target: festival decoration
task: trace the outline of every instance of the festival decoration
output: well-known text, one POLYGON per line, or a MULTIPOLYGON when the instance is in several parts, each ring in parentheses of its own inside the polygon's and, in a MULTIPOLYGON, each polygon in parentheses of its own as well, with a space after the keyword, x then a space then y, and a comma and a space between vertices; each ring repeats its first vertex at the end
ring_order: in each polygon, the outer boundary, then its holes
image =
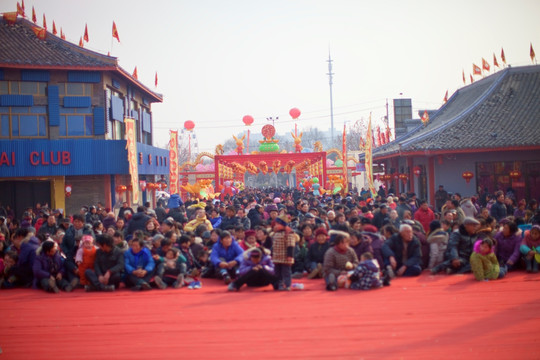
POLYGON ((422 171, 421 167, 417 166, 415 166, 413 170, 414 175, 417 177, 419 177, 422 171))
POLYGON ((259 164, 260 171, 265 175, 268 173, 268 166, 266 162, 264 161, 260 161, 259 164))
MULTIPOLYGON (((128 155, 129 173, 131 177, 131 184, 138 184, 138 164, 136 156, 137 152, 136 146, 135 127, 135 120, 131 118, 125 118, 124 120, 126 132, 126 147, 128 155)), ((139 204, 139 190, 137 185, 132 192, 132 204, 139 204)))
POLYGON ((290 109, 289 113, 293 120, 297 119, 301 114, 300 110, 297 108, 294 108, 290 109))
POLYGON ((254 118, 250 115, 245 115, 242 120, 243 120, 243 121, 246 126, 250 126, 254 121, 254 118))
POLYGON ((297 153, 301 153, 303 149, 302 145, 301 144, 302 140, 303 132, 300 132, 300 134, 298 136, 291 132, 291 134, 294 140, 295 146, 295 152, 297 153))
POLYGON ((72 185, 68 184, 67 184, 65 186, 65 197, 69 198, 71 196, 72 190, 72 185))
POLYGON ((237 154, 240 155, 243 153, 244 146, 243 142, 245 138, 245 135, 243 135, 240 139, 233 135, 233 137, 235 141, 237 146, 236 149, 237 154))
POLYGON ((184 128, 188 131, 193 131, 194 127, 195 127, 195 123, 193 121, 189 120, 188 120, 184 122, 184 128))
POLYGON ((509 175, 512 180, 515 181, 516 181, 521 178, 522 174, 519 170, 512 170, 514 171, 510 171, 509 175))
POLYGON ((261 132, 265 139, 258 142, 260 143, 259 150, 260 152, 265 153, 279 152, 279 146, 278 144, 279 140, 273 138, 275 134, 275 126, 268 124, 263 126, 261 132))
POLYGON ((399 179, 402 180, 403 184, 405 184, 406 183, 408 179, 408 175, 404 173, 402 173, 398 175, 399 179))
POLYGON ((474 174, 470 171, 465 171, 462 173, 462 177, 466 180, 467 184, 471 181, 470 180, 474 177, 474 174))
POLYGON ((273 169, 272 169, 275 174, 279 174, 278 173, 281 167, 281 161, 279 160, 274 160, 272 164, 273 169))
POLYGON ((169 170, 170 192, 172 194, 178 194, 178 181, 179 177, 178 174, 178 131, 174 131, 170 130, 169 153, 169 170))

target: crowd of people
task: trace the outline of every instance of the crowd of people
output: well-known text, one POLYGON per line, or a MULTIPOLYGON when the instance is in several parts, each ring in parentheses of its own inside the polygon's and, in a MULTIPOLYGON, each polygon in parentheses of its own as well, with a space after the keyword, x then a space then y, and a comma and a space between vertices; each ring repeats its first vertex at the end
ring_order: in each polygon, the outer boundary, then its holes
POLYGON ((292 279, 323 279, 328 292, 343 288, 366 290, 387 287, 395 277, 417 276, 424 272, 454 274, 472 273, 477 280, 486 281, 504 277, 508 271, 523 270, 533 273, 539 272, 540 252, 540 212, 536 201, 516 200, 511 192, 462 199, 458 193, 449 196, 441 185, 436 195, 435 208, 411 194, 387 194, 383 187, 374 198, 367 191, 318 196, 291 188, 247 189, 223 199, 182 201, 177 194, 171 195, 167 203, 160 201, 153 210, 148 203, 133 209, 126 201, 114 212, 100 204, 81 208, 80 212, 69 216, 41 205, 26 209, 21 219, 17 219, 9 208, 0 207, 0 288, 32 287, 55 293, 82 288, 86 291, 114 291, 124 286, 134 291, 184 287, 199 289, 204 278, 220 278, 230 291, 238 291, 245 285, 253 287, 271 286, 276 290, 292 290, 292 279))

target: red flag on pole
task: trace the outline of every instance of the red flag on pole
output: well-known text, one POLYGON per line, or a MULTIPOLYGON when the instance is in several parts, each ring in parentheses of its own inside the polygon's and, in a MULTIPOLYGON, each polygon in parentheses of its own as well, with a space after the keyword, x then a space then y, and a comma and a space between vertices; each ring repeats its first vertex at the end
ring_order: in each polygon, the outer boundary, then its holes
POLYGON ((473 63, 473 75, 481 75, 482 73, 482 72, 481 68, 473 63))
POLYGON ((89 41, 88 31, 87 26, 87 24, 85 24, 85 28, 84 35, 83 39, 87 42, 89 41))
POLYGON ((132 76, 136 79, 138 80, 138 77, 137 66, 136 66, 133 72, 132 76))
POLYGON ((57 31, 54 19, 53 21, 52 28, 53 35, 57 35, 57 31))
POLYGON ((466 84, 466 80, 464 72, 464 70, 462 70, 462 75, 463 83, 466 84))
POLYGON ((32 27, 32 29, 35 34, 40 40, 44 40, 46 37, 46 30, 42 28, 38 27, 32 27))
POLYGON ((35 11, 34 6, 32 6, 32 21, 35 23, 37 23, 37 17, 35 11))
POLYGON ((474 81, 473 76, 470 74, 470 77, 471 85, 474 81))
POLYGON ((46 31, 47 29, 47 27, 45 14, 43 14, 43 27, 46 31))
POLYGON ((534 64, 535 57, 536 59, 535 53, 531 42, 530 45, 530 54, 531 60, 534 64))
POLYGON ((64 35, 63 31, 61 27, 60 34, 61 39, 65 40, 65 33, 64 35))
POLYGON ((498 67, 500 67, 496 58, 496 56, 494 52, 493 55, 493 61, 494 67, 500 68, 498 67))
POLYGON ((501 48, 501 58, 502 62, 506 65, 507 64, 505 56, 504 50, 505 49, 501 48))
POLYGON ((482 60, 482 69, 488 71, 489 73, 490 69, 490 65, 483 57, 482 60))
POLYGON ((116 25, 114 21, 113 20, 112 33, 113 38, 116 38, 119 43, 120 41, 118 31, 116 25))
POLYGON ((79 45, 80 47, 84 47, 83 39, 81 36, 79 43, 79 45))
POLYGON ((19 3, 18 1, 17 3, 17 14, 20 15, 24 18, 25 16, 24 9, 19 3))
POLYGON ((159 86, 158 85, 158 76, 156 71, 155 76, 155 87, 159 86))
POLYGON ((425 110, 423 115, 421 119, 421 120, 425 127, 429 121, 429 115, 427 111, 428 110, 425 110))
POLYGON ((445 104, 448 100, 448 89, 446 92, 443 100, 445 104))

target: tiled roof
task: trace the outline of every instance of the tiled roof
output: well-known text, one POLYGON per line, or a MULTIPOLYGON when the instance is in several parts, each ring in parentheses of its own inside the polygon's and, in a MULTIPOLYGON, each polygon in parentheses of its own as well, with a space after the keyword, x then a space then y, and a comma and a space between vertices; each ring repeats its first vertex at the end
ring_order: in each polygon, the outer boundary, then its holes
POLYGON ((540 147, 540 66, 524 66, 526 67, 507 68, 456 91, 445 105, 430 117, 430 121, 425 128, 422 124, 409 133, 390 143, 376 149, 373 153, 374 158, 401 153, 428 151, 482 150, 502 148, 523 148, 540 147))
POLYGON ((0 66, 10 66, 25 65, 34 67, 61 68, 90 68, 92 69, 103 68, 115 69, 117 63, 116 58, 103 55, 80 47, 51 34, 47 32, 45 40, 38 39, 31 27, 38 27, 26 19, 18 18, 16 23, 12 25, 8 24, 3 20, 0 20, 0 66))
POLYGON ((53 69, 76 70, 113 71, 140 87, 143 91, 158 101, 163 101, 162 95, 154 92, 133 77, 125 70, 118 65, 117 58, 108 56, 80 47, 47 32, 44 40, 39 39, 31 28, 39 27, 28 20, 19 17, 15 24, 8 24, 0 17, 0 67, 14 68, 53 69))

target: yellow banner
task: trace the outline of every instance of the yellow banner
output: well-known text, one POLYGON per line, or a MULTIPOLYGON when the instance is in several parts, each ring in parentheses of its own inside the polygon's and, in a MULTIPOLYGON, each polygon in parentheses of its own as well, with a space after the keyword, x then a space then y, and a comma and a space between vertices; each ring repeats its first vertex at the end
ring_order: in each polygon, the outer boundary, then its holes
POLYGON ((130 118, 125 118, 124 120, 126 132, 126 140, 127 142, 126 147, 128 156, 129 172, 131 177, 132 193, 132 204, 139 204, 139 189, 138 168, 136 143, 135 126, 135 120, 130 118))
POLYGON ((174 131, 170 130, 169 154, 169 173, 170 187, 169 185, 170 194, 178 194, 178 131, 174 131))

